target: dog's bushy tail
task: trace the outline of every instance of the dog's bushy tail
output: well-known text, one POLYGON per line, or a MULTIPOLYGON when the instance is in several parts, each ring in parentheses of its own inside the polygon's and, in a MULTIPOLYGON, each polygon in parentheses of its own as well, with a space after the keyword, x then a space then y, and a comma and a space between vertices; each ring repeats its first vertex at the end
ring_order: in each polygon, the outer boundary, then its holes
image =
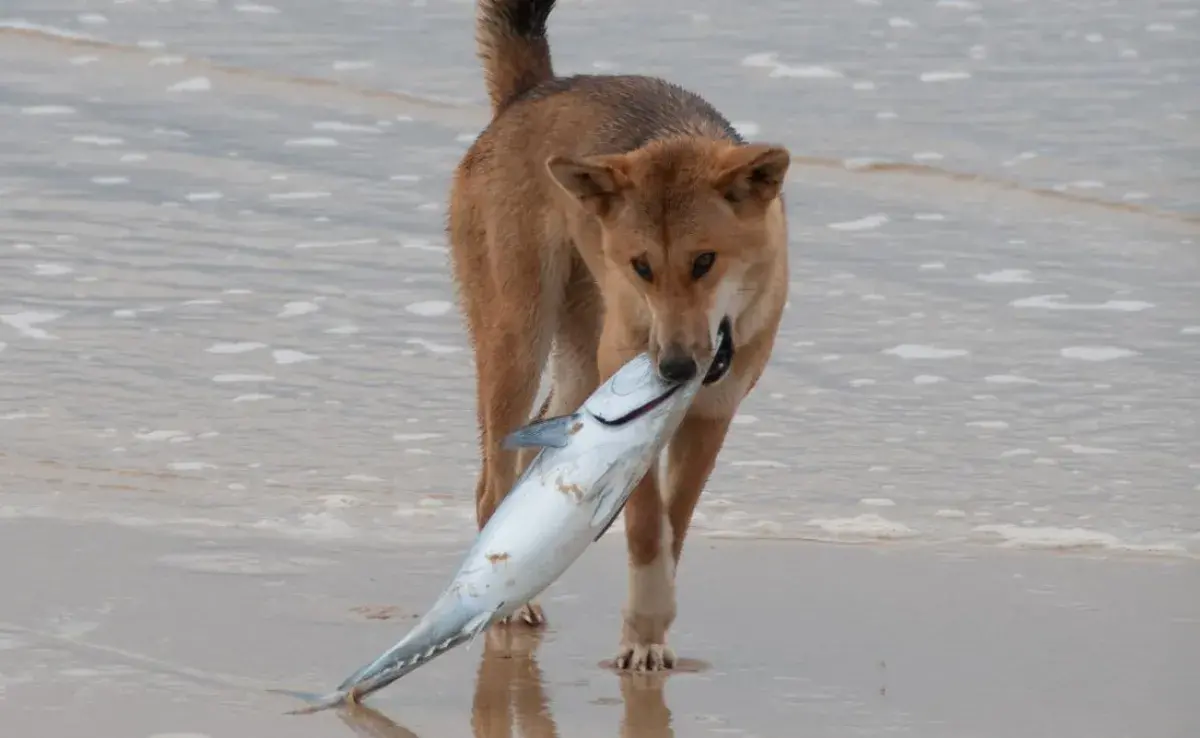
POLYGON ((547 19, 555 5, 555 0, 479 0, 477 5, 476 36, 479 57, 483 63, 487 90, 494 115, 498 113, 517 96, 553 77, 550 52, 546 32, 547 19))

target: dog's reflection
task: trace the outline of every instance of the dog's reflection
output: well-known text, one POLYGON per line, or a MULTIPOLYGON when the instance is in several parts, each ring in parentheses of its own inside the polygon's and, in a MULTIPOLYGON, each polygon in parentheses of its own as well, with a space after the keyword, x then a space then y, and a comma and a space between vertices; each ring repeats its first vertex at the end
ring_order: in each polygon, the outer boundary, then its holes
MULTIPOLYGON (((495 625, 484 634, 485 642, 476 681, 471 723, 473 738, 559 738, 559 733, 552 714, 536 652, 542 641, 542 631, 515 625, 495 625)), ((620 732, 621 738, 674 738, 670 711, 665 702, 663 690, 666 676, 659 674, 636 674, 620 676, 623 711, 620 732)), ((340 709, 337 714, 349 728, 364 738, 420 738, 416 734, 375 710, 362 704, 353 704, 340 709)))
POLYGON ((665 701, 664 687, 669 674, 662 672, 626 674, 620 677, 623 711, 620 732, 621 738, 674 738, 671 712, 665 701))
POLYGON ((557 738, 558 734, 546 694, 542 672, 535 655, 542 642, 542 629, 530 629, 514 624, 494 627, 487 631, 484 652, 477 675, 471 722, 474 738, 557 738), (520 729, 520 733, 513 733, 514 722, 520 729))

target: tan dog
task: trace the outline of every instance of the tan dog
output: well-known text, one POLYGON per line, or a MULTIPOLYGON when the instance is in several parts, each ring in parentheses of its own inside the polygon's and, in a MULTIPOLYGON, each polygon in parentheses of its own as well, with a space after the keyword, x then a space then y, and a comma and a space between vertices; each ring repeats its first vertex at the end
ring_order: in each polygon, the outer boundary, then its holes
MULTIPOLYGON (((546 360, 552 357, 552 390, 537 416, 570 413, 606 378, 639 352, 648 350, 663 378, 685 380, 713 358, 704 386, 661 460, 634 491, 624 513, 630 563, 630 586, 617 665, 622 669, 655 670, 674 666, 665 636, 676 615, 674 573, 693 512, 739 404, 757 382, 772 350, 788 289, 787 228, 781 190, 791 157, 784 147, 744 143, 725 118, 700 97, 661 80, 639 76, 553 76, 545 27, 555 0, 480 0, 477 10, 477 38, 494 118, 462 158, 453 178, 448 223, 454 274, 475 355, 482 466, 476 494, 478 524, 482 528, 530 458, 501 448, 504 436, 529 420, 546 360), (714 345, 722 321, 732 327, 730 343, 714 345)), ((517 616, 534 626, 545 621, 539 605, 530 602, 517 616)))

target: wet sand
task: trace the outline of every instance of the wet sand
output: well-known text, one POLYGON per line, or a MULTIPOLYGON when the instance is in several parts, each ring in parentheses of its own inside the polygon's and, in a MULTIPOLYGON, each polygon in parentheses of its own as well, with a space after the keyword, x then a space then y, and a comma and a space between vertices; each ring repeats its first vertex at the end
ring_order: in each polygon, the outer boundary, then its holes
MULTIPOLYGON (((1056 0, 1034 5, 949 2, 838 3, 815 15, 781 2, 750 5, 734 20, 717 0, 697 0, 684 8, 612 0, 562 4, 551 23, 559 72, 638 70, 662 75, 703 92, 749 137, 785 143, 796 156, 788 184, 792 289, 769 368, 741 411, 694 519, 697 535, 1084 547, 1200 558, 1200 400, 1200 313, 1193 119, 1197 16, 1179 3, 1115 9, 1056 0), (614 59, 611 38, 631 41, 614 59)), ((468 528, 477 458, 472 367, 446 264, 445 203, 449 175, 487 116, 467 2, 422 2, 399 11, 383 3, 174 3, 10 0, 0 14, 0 466, 5 504, 23 515, 206 528, 252 525, 299 536, 396 543, 456 536, 468 528)))
POLYGON ((350 736, 497 737, 832 736, 836 735, 1161 737, 1195 736, 1200 728, 1194 705, 1200 656, 1200 576, 1190 563, 924 546, 860 547, 802 543, 700 540, 688 550, 680 576, 681 612, 673 642, 681 657, 698 662, 700 671, 621 677, 601 667, 614 645, 624 587, 621 546, 610 536, 587 553, 546 595, 550 626, 542 638, 521 627, 502 628, 431 663, 366 701, 380 713, 285 715, 300 703, 268 689, 326 690, 399 637, 446 582, 462 551, 452 546, 399 549, 291 543, 254 536, 218 539, 173 536, 112 526, 25 520, 0 522, 0 582, 0 734, 11 736, 175 736, 290 738, 350 736))

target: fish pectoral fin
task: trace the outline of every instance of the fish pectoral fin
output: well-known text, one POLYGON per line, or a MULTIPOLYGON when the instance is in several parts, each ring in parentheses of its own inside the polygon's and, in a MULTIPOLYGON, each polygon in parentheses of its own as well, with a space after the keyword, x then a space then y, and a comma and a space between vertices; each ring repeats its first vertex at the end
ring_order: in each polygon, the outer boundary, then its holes
POLYGON ((606 533, 623 509, 640 477, 634 478, 636 470, 628 468, 626 465, 618 464, 608 471, 593 487, 589 498, 595 501, 591 521, 591 525, 597 532, 593 542, 597 541, 606 533))
POLYGON ((592 522, 593 529, 599 528, 592 542, 598 541, 608 530, 622 511, 630 495, 619 496, 614 494, 606 498, 602 498, 601 503, 593 513, 592 522))
POLYGON ((532 422, 510 433, 503 441, 503 448, 511 450, 528 447, 537 448, 551 447, 556 448, 564 448, 569 442, 571 437, 581 424, 578 414, 559 416, 532 422))
POLYGON ((609 485, 596 485, 596 492, 595 496, 596 504, 595 508, 592 512, 592 528, 597 532, 592 542, 598 541, 608 530, 629 501, 629 497, 632 492, 632 488, 624 494, 609 485))

